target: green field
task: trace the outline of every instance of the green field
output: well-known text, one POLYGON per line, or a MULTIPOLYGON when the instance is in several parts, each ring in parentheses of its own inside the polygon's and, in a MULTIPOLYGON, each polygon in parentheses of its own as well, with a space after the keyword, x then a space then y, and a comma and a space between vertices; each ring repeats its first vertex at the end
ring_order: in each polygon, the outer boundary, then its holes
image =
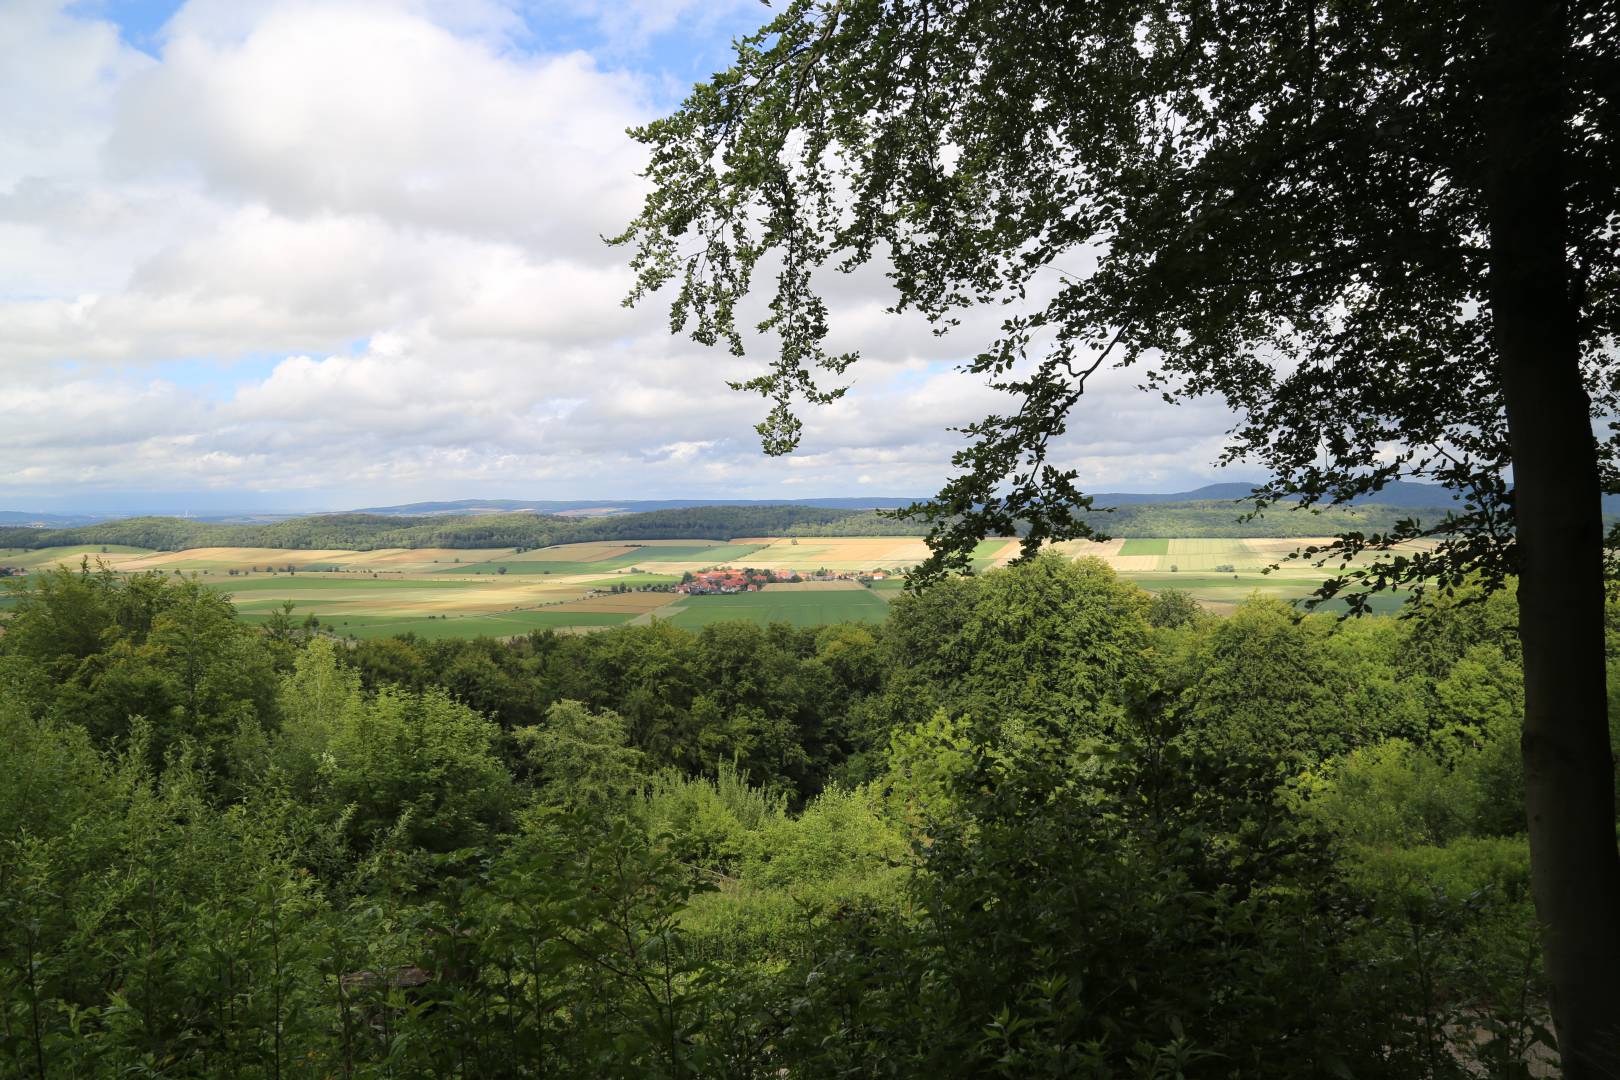
POLYGON ((721 596, 694 596, 682 601, 668 617, 668 621, 679 627, 695 629, 712 623, 731 620, 745 620, 763 624, 785 622, 798 626, 816 626, 845 621, 883 621, 889 608, 886 602, 866 589, 789 592, 773 592, 768 588, 760 592, 721 596))
MULTIPOLYGON (((1303 601, 1309 597, 1326 575, 1282 574, 1265 575, 1256 573, 1228 574, 1150 572, 1127 572, 1119 575, 1150 592, 1172 589, 1186 592, 1205 606, 1218 612, 1225 611, 1255 594, 1288 602, 1303 601)), ((1378 593, 1369 599, 1369 609, 1376 614, 1389 614, 1398 611, 1409 595, 1404 590, 1378 593)), ((1346 601, 1333 600, 1314 610, 1336 614, 1347 611, 1346 601)))
MULTIPOLYGON (((683 569, 751 564, 801 569, 824 564, 858 569, 913 566, 928 553, 918 538, 815 538, 801 544, 780 540, 765 544, 696 540, 582 543, 543 549, 414 549, 374 552, 310 552, 338 571, 226 575, 225 569, 284 564, 300 554, 278 549, 209 549, 186 553, 150 553, 122 546, 0 551, 0 564, 42 568, 102 556, 125 573, 153 567, 163 573, 206 574, 206 586, 231 594, 245 620, 262 621, 291 600, 295 622, 311 614, 340 636, 375 637, 408 632, 431 638, 522 635, 536 629, 589 629, 655 618, 694 628, 729 619, 811 626, 850 620, 880 621, 906 582, 896 575, 865 589, 768 590, 740 595, 689 597, 643 593, 626 603, 600 595, 627 588, 674 584, 683 569)), ((1185 591, 1211 611, 1225 613, 1253 594, 1291 602, 1303 601, 1330 572, 1293 562, 1268 575, 1259 571, 1283 558, 1293 542, 1234 538, 1129 539, 1116 547, 1079 543, 1056 546, 1072 556, 1098 555, 1118 566, 1121 576, 1150 591, 1172 588, 1185 591)), ((976 544, 970 562, 979 573, 1015 550, 1016 541, 994 539, 976 544)), ((1371 610, 1384 614, 1399 609, 1404 595, 1388 593, 1371 599, 1371 610)), ((1337 600, 1319 610, 1342 613, 1346 604, 1337 600)), ((15 605, 0 589, 0 614, 15 605)))
MULTIPOLYGON (((622 625, 633 616, 623 613, 565 612, 539 610, 488 614, 453 615, 446 618, 353 614, 339 611, 326 614, 314 610, 321 628, 341 636, 365 639, 410 634, 429 640, 478 637, 511 637, 524 635, 536 630, 586 629, 622 625)), ((269 615, 264 612, 244 612, 241 617, 248 622, 263 622, 269 615)), ((300 610, 294 613, 294 621, 299 622, 306 611, 300 610)))
POLYGON ((1254 573, 1244 574, 1175 573, 1159 572, 1135 572, 1125 571, 1121 576, 1148 590, 1171 589, 1194 591, 1209 589, 1233 589, 1245 592, 1258 589, 1262 591, 1283 590, 1308 591, 1314 584, 1254 573))
POLYGON ((680 575, 642 572, 621 574, 580 582, 581 587, 607 589, 615 585, 630 588, 643 585, 665 585, 677 583, 681 580, 680 575))
POLYGON ((1008 546, 1010 542, 1004 539, 981 540, 976 546, 970 556, 971 566, 975 573, 984 572, 1008 546))
POLYGON ((631 561, 631 565, 700 561, 715 564, 740 561, 767 546, 758 544, 695 544, 690 546, 678 545, 647 546, 631 561))

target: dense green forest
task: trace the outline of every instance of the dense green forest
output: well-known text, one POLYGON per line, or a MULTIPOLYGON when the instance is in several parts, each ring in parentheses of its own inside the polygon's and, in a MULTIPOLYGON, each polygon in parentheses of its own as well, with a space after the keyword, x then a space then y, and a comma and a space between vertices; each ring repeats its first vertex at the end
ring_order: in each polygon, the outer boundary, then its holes
POLYGON ((1176 592, 1147 596, 1098 562, 1045 558, 896 598, 887 623, 804 629, 722 622, 692 633, 663 624, 499 642, 386 639, 345 646, 284 619, 250 628, 220 594, 187 579, 57 570, 24 581, 0 646, 0 1073, 25 1076, 307 1077, 1521 1076, 1525 1060, 1552 1062, 1523 834, 1518 739, 1523 688, 1510 594, 1431 595, 1406 619, 1336 621, 1256 599, 1220 620, 1176 592))
MULTIPOLYGON (((520 513, 461 517, 402 517, 354 514, 317 515, 268 524, 228 525, 173 518, 143 517, 65 529, 0 527, 0 547, 33 549, 69 545, 119 544, 163 550, 218 546, 317 549, 538 547, 583 541, 694 538, 722 540, 748 536, 909 536, 925 534, 927 527, 877 512, 785 505, 682 508, 586 519, 520 513)), ((1085 516, 1097 529, 1120 537, 1307 537, 1349 532, 1388 532, 1403 518, 1443 519, 1444 509, 1426 511, 1371 505, 1299 511, 1277 506, 1261 517, 1245 520, 1236 503, 1217 501, 1127 505, 1085 516)))

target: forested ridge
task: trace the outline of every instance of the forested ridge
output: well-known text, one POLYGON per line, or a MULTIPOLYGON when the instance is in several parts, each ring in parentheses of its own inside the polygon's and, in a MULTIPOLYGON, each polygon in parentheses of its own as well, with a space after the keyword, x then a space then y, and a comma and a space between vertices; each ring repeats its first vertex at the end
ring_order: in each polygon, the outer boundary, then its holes
POLYGON ((20 1076, 328 1077, 1342 1076, 1403 1078, 1523 1075, 1524 1060, 1552 1061, 1528 876, 1517 746, 1523 700, 1514 606, 1506 593, 1430 594, 1407 619, 1333 621, 1258 598, 1217 619, 1177 592, 1148 596, 1096 561, 1048 557, 896 598, 886 623, 805 629, 722 622, 692 633, 663 624, 501 642, 382 639, 347 646, 282 618, 245 626, 224 596, 190 579, 59 569, 23 581, 0 651, 0 1072, 20 1076))
MULTIPOLYGON (((751 536, 913 536, 925 534, 927 526, 875 512, 787 505, 683 508, 583 519, 521 513, 459 517, 403 517, 357 514, 316 515, 267 524, 231 525, 162 517, 141 517, 64 529, 0 527, 0 547, 34 549, 70 545, 118 544, 170 551, 202 547, 255 547, 300 549, 449 548, 535 547, 585 541, 701 538, 720 540, 751 536)), ((1366 505, 1295 510, 1277 506, 1263 516, 1247 518, 1236 503, 1225 501, 1135 504, 1087 514, 1099 531, 1122 537, 1312 537, 1352 531, 1388 532, 1405 518, 1443 519, 1446 511, 1366 505)))
POLYGON ((135 518, 68 529, 47 530, 12 527, 0 529, 0 546, 35 548, 63 545, 122 544, 166 550, 221 546, 319 549, 536 547, 581 541, 691 538, 724 540, 735 536, 772 534, 825 524, 850 516, 847 510, 782 505, 753 507, 700 507, 585 519, 521 513, 459 517, 427 516, 417 518, 360 514, 314 515, 267 524, 233 525, 157 517, 135 518))

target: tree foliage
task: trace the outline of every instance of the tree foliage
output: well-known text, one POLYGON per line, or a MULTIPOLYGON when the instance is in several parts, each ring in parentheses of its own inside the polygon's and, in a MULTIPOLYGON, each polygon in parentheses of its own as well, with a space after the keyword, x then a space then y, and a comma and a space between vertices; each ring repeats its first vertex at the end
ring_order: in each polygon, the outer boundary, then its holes
MULTIPOLYGON (((946 332, 965 308, 999 302, 1013 305, 999 336, 963 366, 1009 393, 1012 409, 969 426, 956 477, 918 513, 933 523, 940 565, 958 565, 973 540, 1024 524, 1030 541, 1091 534, 1098 524, 1057 447, 1099 365, 1139 366, 1143 385, 1170 398, 1215 394, 1239 417, 1222 460, 1255 462, 1268 473, 1256 501, 1347 502, 1404 476, 1429 477, 1459 492, 1461 508, 1345 532, 1344 549, 1410 536, 1448 537, 1428 554, 1383 563, 1379 581, 1455 580, 1479 567, 1498 580, 1514 566, 1507 429, 1491 334, 1484 111, 1495 71, 1481 5, 1069 5, 793 1, 737 46, 734 66, 697 87, 678 111, 635 132, 651 151, 652 194, 621 242, 633 245, 638 298, 673 284, 672 326, 742 353, 744 298, 758 286, 769 298, 759 331, 780 340, 768 371, 745 385, 773 403, 760 432, 770 453, 797 445, 794 400, 831 401, 856 354, 829 345, 837 331, 820 296, 827 273, 883 263, 899 310, 916 309, 946 332)), ((1613 7, 1587 3, 1571 8, 1564 90, 1569 210, 1579 332, 1595 421, 1615 412, 1610 361, 1620 324, 1620 254, 1612 227, 1617 172, 1615 116, 1604 75, 1616 63, 1613 7)))
POLYGON ((0 1061, 8 1075, 817 1077, 859 1075, 1454 1077, 1521 1074, 1528 1060, 1551 1060, 1513 759, 1516 662, 1501 598, 1425 602, 1421 618, 1343 624, 1255 599, 1229 619, 1151 620, 1154 604, 1101 565, 1045 558, 897 600, 887 623, 806 630, 718 624, 697 635, 660 625, 516 641, 342 643, 207 620, 214 664, 272 684, 264 697, 197 696, 194 711, 116 716, 117 695, 82 713, 78 674, 120 664, 133 685, 167 685, 179 660, 144 643, 197 602, 190 582, 69 572, 32 580, 0 658, 0 1061))

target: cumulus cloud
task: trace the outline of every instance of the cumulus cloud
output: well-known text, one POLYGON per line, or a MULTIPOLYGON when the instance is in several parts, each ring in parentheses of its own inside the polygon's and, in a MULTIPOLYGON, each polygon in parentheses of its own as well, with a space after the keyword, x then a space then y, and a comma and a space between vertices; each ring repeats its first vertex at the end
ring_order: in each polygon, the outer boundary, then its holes
MULTIPOLYGON (((754 4, 573 0, 547 8, 575 20, 599 47, 554 49, 535 27, 536 4, 495 0, 189 0, 155 37, 152 56, 123 42, 116 27, 62 2, 22 0, 0 7, 0 93, 28 107, 0 111, 0 409, 1 497, 23 504, 30 493, 82 489, 279 491, 333 504, 466 495, 648 497, 930 492, 961 440, 949 430, 1007 402, 951 368, 993 336, 1000 312, 976 313, 944 340, 919 319, 888 315, 880 268, 829 282, 839 346, 863 351, 852 392, 836 406, 809 413, 803 452, 787 459, 763 459, 753 430, 763 406, 724 387, 757 364, 671 337, 659 304, 627 311, 625 255, 602 244, 638 207, 641 151, 623 132, 661 109, 660 74, 635 51, 659 35, 718 33, 754 4)), ((1189 483, 1212 456, 1226 419, 1217 409, 1156 407, 1122 377, 1102 378, 1063 454, 1096 482, 1189 483)))

